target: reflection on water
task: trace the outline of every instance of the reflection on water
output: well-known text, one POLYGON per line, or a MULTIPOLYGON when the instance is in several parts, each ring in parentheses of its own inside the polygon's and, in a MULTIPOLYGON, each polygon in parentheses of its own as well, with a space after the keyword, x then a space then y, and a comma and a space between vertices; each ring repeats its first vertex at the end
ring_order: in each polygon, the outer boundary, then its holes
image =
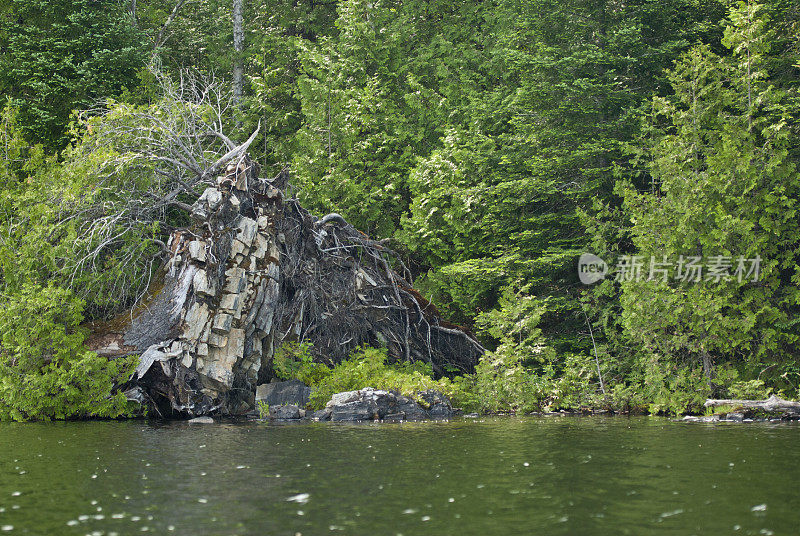
POLYGON ((433 423, 342 425, 333 423, 275 426, 254 423, 201 425, 118 422, 0 424, 0 534, 113 535, 141 533, 200 535, 345 534, 368 535, 497 535, 797 534, 800 529, 800 426, 785 424, 713 425, 680 423, 658 418, 502 418, 433 423))

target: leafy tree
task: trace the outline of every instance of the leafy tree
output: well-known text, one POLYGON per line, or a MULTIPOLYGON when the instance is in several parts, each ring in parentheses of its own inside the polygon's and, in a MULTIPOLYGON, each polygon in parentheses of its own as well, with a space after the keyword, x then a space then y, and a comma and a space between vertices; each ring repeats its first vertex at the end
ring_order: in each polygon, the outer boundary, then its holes
POLYGON ((441 146, 419 162, 411 174, 411 214, 403 220, 401 240, 432 266, 425 285, 454 317, 468 322, 476 310, 492 309, 503 288, 521 279, 548 308, 540 327, 553 345, 562 351, 589 350, 589 337, 580 335, 586 324, 579 305, 575 261, 591 240, 581 213, 594 213, 596 201, 611 202, 616 167, 631 168, 624 146, 636 136, 638 124, 634 110, 653 95, 668 90, 661 71, 693 41, 715 35, 715 22, 724 14, 719 3, 696 4, 686 1, 617 3, 585 0, 562 2, 532 0, 521 3, 500 2, 493 29, 497 39, 490 51, 491 65, 486 86, 469 100, 463 113, 472 120, 448 131, 441 146))
MULTIPOLYGON (((644 368, 658 369, 666 382, 692 369, 704 371, 706 388, 725 384, 724 378, 714 378, 731 365, 747 376, 779 379, 797 359, 800 237, 796 223, 800 191, 796 158, 791 155, 797 139, 790 122, 797 109, 787 90, 774 85, 765 69, 770 51, 771 37, 766 11, 758 4, 741 4, 732 10, 723 41, 732 54, 723 59, 701 45, 687 53, 669 74, 675 96, 654 100, 650 123, 650 144, 646 151, 654 184, 649 192, 628 187, 625 194, 631 217, 633 242, 644 259, 703 257, 707 265, 717 262, 730 277, 717 277, 706 271, 695 282, 623 281, 621 302, 627 337, 646 351, 644 368), (755 258, 759 258, 759 274, 747 274, 755 258)), ((782 384, 791 387, 796 378, 782 384)))
POLYGON ((123 393, 114 391, 115 386, 128 380, 135 367, 135 358, 125 358, 110 361, 86 350, 83 345, 84 335, 79 327, 82 317, 83 302, 74 298, 69 291, 50 286, 44 287, 34 284, 25 284, 17 293, 4 296, 0 313, 0 332, 2 336, 2 348, 0 352, 0 420, 41 420, 94 417, 116 417, 132 411, 123 393))
POLYGON ((41 143, 51 151, 63 148, 68 141, 67 126, 72 110, 88 107, 100 98, 115 97, 139 83, 136 74, 143 64, 145 55, 140 32, 133 26, 124 2, 120 0, 5 0, 0 6, 0 91, 19 107, 20 121, 29 139, 41 143))
POLYGON ((338 211, 360 228, 383 237, 390 237, 398 227, 409 202, 408 176, 417 158, 429 154, 444 133, 444 126, 459 113, 457 106, 474 84, 469 77, 481 77, 480 59, 485 56, 480 50, 488 40, 487 34, 473 31, 483 25, 491 3, 473 5, 443 0, 411 2, 348 0, 338 4, 337 35, 306 44, 302 59, 303 77, 297 82, 305 122, 298 134, 298 152, 293 160, 304 200, 313 208, 338 211))
POLYGON ((299 80, 303 77, 301 59, 307 49, 315 46, 320 39, 338 34, 336 26, 336 2, 326 2, 281 0, 268 5, 252 3, 253 18, 248 24, 253 30, 249 37, 248 57, 251 70, 250 83, 252 94, 246 105, 245 130, 251 129, 257 121, 261 121, 263 137, 254 144, 252 152, 262 165, 277 172, 291 163, 295 155, 304 151, 297 134, 303 125, 304 117, 302 112, 299 80))

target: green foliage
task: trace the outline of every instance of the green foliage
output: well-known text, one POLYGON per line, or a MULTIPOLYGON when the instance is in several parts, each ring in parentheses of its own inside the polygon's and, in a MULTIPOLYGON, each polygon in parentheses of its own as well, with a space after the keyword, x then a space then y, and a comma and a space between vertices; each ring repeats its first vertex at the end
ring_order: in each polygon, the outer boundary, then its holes
POLYGON ((257 407, 259 418, 263 420, 269 418, 269 408, 270 408, 269 404, 262 400, 257 400, 257 407))
POLYGON ((736 382, 728 387, 728 393, 730 398, 737 399, 764 400, 773 394, 771 387, 767 387, 764 381, 760 379, 752 379, 754 380, 736 382))
POLYGON ((0 8, 0 91, 20 107, 20 117, 27 136, 51 150, 59 150, 66 145, 70 115, 74 109, 90 107, 98 99, 118 96, 124 89, 137 85, 136 72, 145 62, 142 35, 131 23, 126 10, 127 2, 115 0, 7 0, 0 8))
POLYGON ((675 96, 655 99, 647 124, 649 145, 645 147, 646 162, 654 181, 647 191, 629 185, 622 189, 630 213, 632 240, 640 256, 677 260, 681 255, 705 257, 707 263, 718 255, 731 258, 730 276, 720 280, 703 275, 701 282, 626 281, 621 284, 622 319, 628 340, 641 346, 646 373, 665 376, 656 382, 669 392, 681 391, 690 398, 676 401, 669 395, 655 394, 657 407, 676 411, 690 407, 724 383, 714 377, 716 368, 731 365, 748 377, 775 363, 796 362, 798 334, 794 325, 800 303, 800 236, 796 223, 800 193, 795 155, 796 137, 789 119, 798 109, 788 90, 775 86, 764 67, 769 49, 769 23, 760 5, 744 5, 734 8, 722 42, 732 50, 729 57, 720 57, 702 45, 687 52, 668 75, 675 96), (734 276, 740 259, 751 259, 760 258, 758 281, 734 276), (701 390, 698 366, 704 370, 707 388, 701 390))
POLYGON ((668 363, 663 363, 655 358, 648 363, 645 371, 643 384, 639 387, 644 391, 645 399, 649 401, 649 412, 655 414, 668 414, 677 415, 701 411, 702 405, 711 394, 711 390, 701 368, 695 367, 670 367, 668 363))
MULTIPOLYGON (((9 301, 31 283, 68 289, 84 303, 88 318, 109 317, 140 299, 157 270, 167 230, 187 224, 185 213, 158 198, 190 205, 202 184, 182 190, 161 175, 130 133, 144 127, 156 146, 187 125, 182 118, 209 114, 208 107, 163 98, 162 78, 143 67, 148 57, 166 73, 178 74, 184 67, 225 79, 235 60, 243 59, 249 83, 242 103, 224 114, 235 138, 261 124, 263 132, 249 150, 271 173, 290 163, 302 202, 315 212, 339 212, 364 232, 394 240, 427 296, 449 319, 476 329, 490 351, 474 373, 446 384, 456 404, 486 412, 593 406, 672 413, 697 410, 704 395, 740 392, 799 395, 798 330, 800 311, 800 238, 796 226, 800 184, 797 179, 798 47, 799 10, 792 0, 765 0, 765 5, 722 1, 498 0, 474 3, 445 0, 246 1, 245 49, 241 57, 231 50, 230 0, 187 2, 165 28, 176 2, 169 0, 24 0, 0 2, 0 93, 11 103, 3 111, 0 135, 0 286, 9 301), (587 290, 578 284, 574 267, 577 256, 590 248, 608 260, 620 254, 762 257, 760 282, 710 281, 688 284, 604 281, 587 290), (606 395, 599 393, 598 366, 605 380, 606 395), (71 114, 102 101, 93 113, 71 114), (55 159, 71 136, 74 143, 55 159)), ((275 359, 276 373, 315 384, 385 381, 399 370, 365 351, 332 371, 311 361, 303 346, 285 347, 275 359)), ((212 158, 216 150, 204 142, 195 158, 212 158)), ((185 183, 191 176, 176 168, 168 172, 185 183)))
POLYGON ((547 308, 525 292, 529 289, 524 288, 516 293, 508 289, 497 303, 501 308, 480 315, 477 322, 484 332, 499 341, 496 350, 484 356, 476 368, 471 391, 476 399, 470 409, 493 412, 503 411, 526 412, 542 409, 550 393, 555 372, 551 365, 552 351, 545 346, 538 325, 547 308))
POLYGON ((311 344, 307 342, 298 343, 292 342, 286 342, 277 350, 273 358, 273 368, 277 376, 283 380, 298 379, 309 385, 316 385, 330 375, 330 368, 324 364, 314 362, 311 352, 311 344))
POLYGON ((448 379, 434 380, 431 365, 421 362, 388 364, 386 350, 364 347, 354 352, 349 359, 342 362, 330 369, 330 373, 310 384, 313 388, 309 407, 321 410, 334 394, 369 387, 377 389, 392 390, 407 396, 412 396, 419 392, 430 389, 434 389, 445 394, 452 394, 451 384, 448 379))
POLYGON ((115 386, 127 380, 135 367, 135 358, 108 360, 86 350, 83 345, 84 335, 78 326, 82 318, 83 303, 73 297, 69 291, 50 286, 26 284, 15 294, 4 297, 0 313, 0 332, 2 336, 2 350, 0 354, 0 420, 41 420, 95 417, 116 417, 130 413, 131 408, 123 393, 113 391, 115 386))
POLYGON ((546 404, 553 378, 552 369, 543 374, 538 374, 522 364, 522 358, 504 353, 493 353, 482 358, 469 382, 465 379, 457 384, 466 395, 462 395, 465 405, 465 409, 483 412, 528 412, 541 410, 546 404))

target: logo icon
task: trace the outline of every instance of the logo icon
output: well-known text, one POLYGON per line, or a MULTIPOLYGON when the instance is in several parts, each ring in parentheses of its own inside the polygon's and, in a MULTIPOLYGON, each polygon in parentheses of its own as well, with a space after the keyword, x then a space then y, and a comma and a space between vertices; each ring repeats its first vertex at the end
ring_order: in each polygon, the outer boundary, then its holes
POLYGON ((603 279, 608 271, 608 266, 606 262, 596 255, 589 253, 583 253, 580 257, 578 263, 578 273, 581 283, 588 285, 592 284, 603 279))

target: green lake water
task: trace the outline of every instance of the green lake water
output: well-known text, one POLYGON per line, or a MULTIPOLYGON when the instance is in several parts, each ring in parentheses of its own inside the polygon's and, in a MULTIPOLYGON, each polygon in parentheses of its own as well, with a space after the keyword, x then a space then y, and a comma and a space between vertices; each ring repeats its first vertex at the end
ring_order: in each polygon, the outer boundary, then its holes
POLYGON ((800 535, 800 426, 791 423, 714 424, 682 423, 660 418, 509 417, 430 423, 344 425, 332 422, 294 425, 115 422, 0 424, 0 534, 83 535, 173 534, 192 535, 495 535, 800 535))

